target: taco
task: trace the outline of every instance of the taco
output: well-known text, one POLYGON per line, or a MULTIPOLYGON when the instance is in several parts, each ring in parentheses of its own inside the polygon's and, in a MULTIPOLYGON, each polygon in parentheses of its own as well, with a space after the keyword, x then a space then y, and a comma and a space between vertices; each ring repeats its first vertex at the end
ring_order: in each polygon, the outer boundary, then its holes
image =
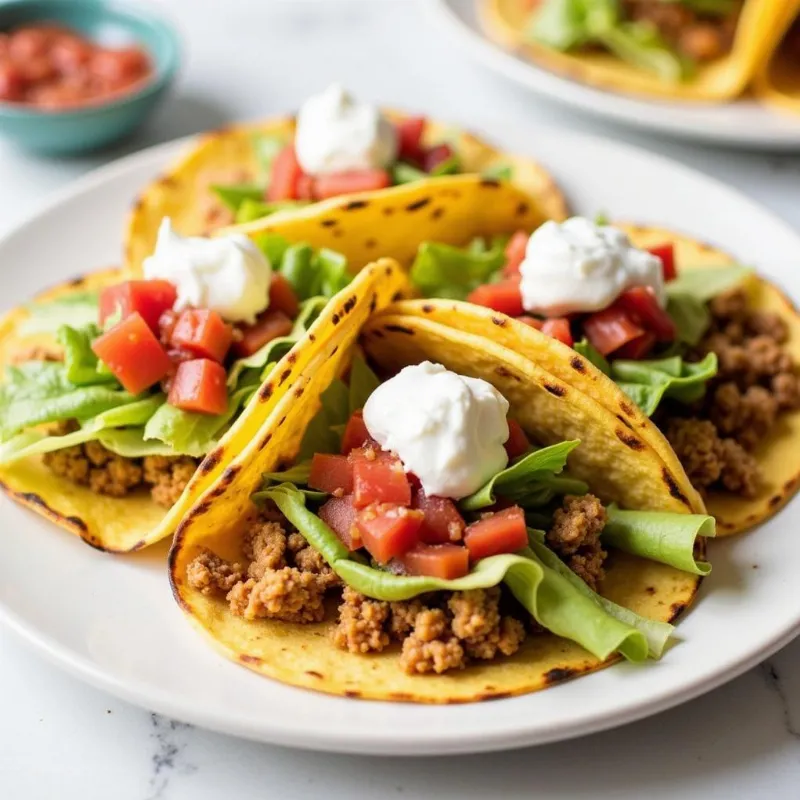
POLYGON ((776 287, 716 249, 670 231, 633 225, 608 226, 575 217, 563 223, 547 223, 529 236, 525 231, 486 247, 475 243, 460 249, 429 242, 423 245, 409 275, 418 292, 431 300, 401 303, 402 314, 452 326, 495 341, 535 360, 539 365, 600 403, 655 450, 676 476, 678 491, 698 504, 702 494, 722 536, 742 531, 771 516, 796 492, 800 478, 800 463, 795 452, 800 430, 800 319, 792 305, 776 287))
POLYGON ((777 44, 771 56, 764 60, 755 77, 754 84, 755 93, 761 101, 774 108, 796 114, 800 112, 800 1, 790 0, 785 5, 780 17, 773 25, 774 37, 777 44))
POLYGON ((770 29, 781 13, 783 0, 598 0, 481 0, 479 7, 484 28, 496 42, 565 77, 601 88, 631 94, 685 101, 726 102, 742 94, 775 44, 770 29))
MULTIPOLYGON (((473 135, 427 119, 379 109, 354 99, 336 85, 305 102, 297 116, 229 128, 208 134, 192 145, 186 155, 140 195, 130 217, 126 235, 125 262, 135 273, 153 249, 161 219, 170 216, 177 231, 184 235, 207 235, 223 226, 246 222, 338 196, 383 190, 393 186, 407 187, 446 175, 473 174, 512 180, 529 202, 535 204, 545 218, 563 219, 566 215, 566 201, 548 173, 535 161, 501 152, 473 135)), ((381 254, 374 251, 360 262, 350 259, 355 270, 381 254)))
POLYGON ((145 265, 146 279, 130 280, 127 273, 117 270, 95 273, 44 293, 28 306, 11 311, 0 324, 0 361, 6 372, 0 387, 0 485, 9 496, 74 533, 98 549, 120 552, 135 551, 171 534, 194 497, 212 484, 268 417, 296 373, 305 368, 316 346, 337 339, 337 323, 350 316, 357 318, 403 295, 405 277, 393 268, 368 268, 353 279, 341 254, 290 243, 276 234, 261 240, 261 250, 245 237, 194 239, 177 236, 165 220, 155 252, 145 265))
POLYGON ((295 381, 251 444, 200 498, 181 523, 169 557, 174 596, 191 621, 229 658, 281 682, 350 697, 435 703, 472 701, 525 693, 600 668, 621 657, 637 662, 660 655, 672 629, 670 623, 691 603, 708 565, 703 561, 704 537, 714 532, 713 518, 692 512, 690 501, 672 490, 674 479, 654 450, 595 401, 512 350, 461 329, 402 314, 398 305, 370 317, 362 331, 350 320, 348 339, 317 348, 316 359, 295 381), (356 354, 360 345, 383 381, 356 354))

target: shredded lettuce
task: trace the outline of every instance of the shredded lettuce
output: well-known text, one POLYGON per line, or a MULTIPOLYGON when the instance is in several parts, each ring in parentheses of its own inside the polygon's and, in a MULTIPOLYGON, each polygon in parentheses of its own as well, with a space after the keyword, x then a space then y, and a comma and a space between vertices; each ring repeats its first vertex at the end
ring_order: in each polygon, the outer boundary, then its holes
POLYGON ((296 201, 290 200, 274 202, 265 202, 261 200, 246 198, 241 203, 236 210, 235 220, 236 224, 245 224, 265 217, 277 212, 299 208, 309 204, 307 201, 296 201))
POLYGON ((58 339, 63 349, 67 380, 76 385, 93 385, 99 383, 114 382, 115 378, 97 357, 91 348, 91 343, 100 333, 99 328, 92 323, 83 328, 77 329, 64 325, 58 330, 58 339))
POLYGON ((668 297, 667 306, 667 312, 675 325, 677 333, 677 341, 690 346, 695 346, 701 341, 711 324, 711 314, 706 302, 688 294, 673 294, 668 297))
POLYGON ((494 180, 502 180, 509 181, 513 179, 513 168, 510 164, 499 162, 489 167, 482 172, 482 177, 494 180))
POLYGON ((261 181, 263 185, 267 185, 271 175, 273 163, 276 157, 289 141, 289 136, 282 134, 276 134, 254 133, 252 140, 252 144, 261 175, 261 181))
POLYGON ((99 295, 95 292, 75 292, 53 300, 29 303, 26 307, 29 316, 21 323, 18 329, 18 334, 23 337, 38 334, 56 334, 62 326, 68 326, 74 328, 81 328, 96 323, 99 313, 99 295))
POLYGON ((264 194, 264 190, 262 186, 251 184, 233 184, 231 185, 213 185, 211 188, 223 204, 236 213, 245 201, 262 201, 264 194))
POLYGON ((681 269, 677 277, 665 285, 668 297, 688 295, 702 302, 708 302, 716 296, 725 292, 741 284, 753 274, 753 269, 742 265, 731 265, 710 269, 681 269))
POLYGON ((396 185, 411 183, 429 178, 428 174, 424 171, 405 162, 399 160, 392 169, 393 183, 396 185))
POLYGON ((604 374, 609 375, 611 371, 610 365, 606 358, 585 338, 572 345, 574 349, 588 360, 604 374))

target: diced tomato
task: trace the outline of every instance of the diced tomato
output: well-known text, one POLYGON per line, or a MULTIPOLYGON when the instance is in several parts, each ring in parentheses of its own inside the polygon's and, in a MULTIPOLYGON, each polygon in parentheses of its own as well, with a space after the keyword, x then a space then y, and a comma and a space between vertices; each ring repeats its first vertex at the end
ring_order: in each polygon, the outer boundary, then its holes
POLYGON ((542 330, 544 322, 543 320, 527 315, 522 315, 514 318, 519 322, 534 328, 537 330, 542 330))
POLYGON ((318 516, 331 528, 350 551, 357 550, 363 546, 359 528, 356 524, 357 510, 354 506, 352 495, 346 495, 342 497, 331 497, 318 509, 318 516))
POLYGON ((215 311, 204 309, 189 309, 180 313, 172 331, 170 342, 171 346, 185 350, 194 354, 195 358, 207 358, 222 363, 230 347, 233 336, 233 330, 231 326, 225 323, 220 315, 215 311))
POLYGON ((584 331, 593 347, 605 356, 615 351, 628 342, 642 335, 644 330, 625 309, 616 302, 607 308, 592 314, 585 319, 583 323, 584 331))
POLYGON ((108 90, 118 89, 129 85, 143 77, 150 70, 150 63, 147 54, 139 48, 135 47, 121 49, 96 49, 91 59, 90 70, 93 76, 101 80, 108 90))
POLYGON ((617 302, 638 322, 647 330, 655 334, 657 342, 669 342, 675 340, 677 333, 675 324, 665 309, 660 306, 651 287, 636 287, 626 291, 619 297, 617 302))
POLYGON ((298 199, 298 184, 303 172, 297 159, 294 144, 288 144, 279 152, 273 161, 269 183, 266 193, 266 199, 271 202, 275 202, 298 199))
POLYGON ((392 184, 390 175, 386 170, 376 169, 368 169, 316 176, 314 184, 314 195, 316 199, 321 200, 342 195, 387 188, 392 184))
POLYGON ((348 454, 353 450, 360 447, 371 438, 363 420, 363 411, 357 410, 351 416, 345 428, 342 440, 341 453, 348 454))
POLYGON ((317 453, 313 455, 308 485, 313 489, 332 494, 338 491, 341 494, 351 494, 353 490, 353 466, 346 456, 317 453))
POLYGON ((138 394, 161 380, 171 370, 171 362, 167 354, 153 332, 138 312, 133 312, 100 336, 92 344, 92 349, 100 360, 105 363, 124 388, 132 394, 138 394))
POLYGON ((164 347, 169 347, 174 329, 180 314, 172 309, 168 309, 159 316, 158 327, 159 339, 164 347))
POLYGON ((434 171, 439 165, 444 163, 451 159, 454 155, 454 151, 451 145, 446 143, 442 143, 432 147, 425 152, 423 159, 423 167, 426 172, 430 173, 434 171))
POLYGON ((507 243, 505 250, 506 263, 503 269, 503 274, 507 277, 519 273, 521 263, 524 259, 529 236, 525 231, 520 230, 514 233, 507 243))
POLYGON ((209 359, 196 359, 179 363, 168 396, 168 403, 185 411, 216 415, 226 412, 228 404, 226 381, 227 376, 224 367, 217 362, 209 359))
POLYGON ((363 509, 357 516, 357 523, 363 543, 368 551, 378 562, 383 564, 396 557, 400 556, 417 544, 419 531, 423 516, 421 512, 400 505, 388 504, 380 504, 363 509))
POLYGON ((427 496, 420 487, 414 491, 414 507, 421 511, 424 517, 420 531, 420 541, 431 544, 447 543, 462 540, 465 523, 455 504, 450 499, 434 496, 427 496))
POLYGON ((658 257, 661 261, 664 280, 669 281, 674 280, 677 276, 677 271, 675 262, 674 243, 666 243, 656 247, 647 248, 650 253, 658 257))
POLYGON ((314 180, 313 176, 302 173, 298 177, 296 182, 295 191, 297 200, 311 201, 315 199, 314 194, 314 180))
POLYGON ((481 285, 471 292, 466 301, 489 308, 512 317, 518 317, 524 313, 519 283, 511 279, 507 279, 499 283, 481 285))
POLYGON ((419 544, 406 552, 400 559, 409 574, 429 576, 446 580, 456 579, 465 576, 469 571, 469 564, 470 554, 468 549, 462 545, 449 544, 419 544))
POLYGON ((545 320, 542 324, 541 331, 545 334, 560 341, 567 346, 572 347, 574 343, 568 319, 560 317, 545 320))
POLYGON ((299 303, 293 287, 287 278, 279 273, 275 273, 272 278, 269 290, 269 309, 282 311, 288 317, 292 320, 296 318, 299 311, 299 303))
POLYGON ((257 321, 252 325, 243 326, 239 330, 239 336, 234 338, 232 349, 237 357, 248 357, 256 352, 273 339, 288 335, 292 330, 294 323, 282 310, 268 308, 265 312, 258 316, 257 321))
POLYGON ((123 319, 134 313, 139 313, 149 327, 156 333, 159 329, 159 320, 163 312, 173 307, 178 294, 173 284, 164 280, 134 280, 111 285, 101 291, 99 301, 99 322, 102 327, 108 319, 118 314, 123 319))
POLYGON ((654 333, 647 331, 640 336, 630 341, 614 352, 614 358, 638 360, 645 358, 650 352, 656 341, 656 337, 654 333))
POLYGON ((530 448, 530 443, 526 434, 518 422, 513 419, 508 419, 509 437, 504 446, 510 461, 527 452, 530 448))
POLYGON ((479 559, 502 553, 513 553, 528 545, 528 539, 524 513, 521 507, 515 505, 487 516, 467 527, 464 540, 473 560, 479 559))
POLYGON ((408 117, 395 124, 398 140, 399 151, 398 155, 399 159, 417 165, 421 165, 423 156, 423 149, 422 142, 426 121, 424 117, 408 117))
POLYGON ((354 460, 353 468, 354 504, 360 509, 374 503, 391 503, 406 506, 411 505, 411 487, 399 460, 395 458, 390 460, 375 458, 374 460, 365 457, 354 460))
POLYGON ((0 102, 16 102, 24 99, 28 83, 28 79, 19 66, 11 62, 0 63, 0 102))

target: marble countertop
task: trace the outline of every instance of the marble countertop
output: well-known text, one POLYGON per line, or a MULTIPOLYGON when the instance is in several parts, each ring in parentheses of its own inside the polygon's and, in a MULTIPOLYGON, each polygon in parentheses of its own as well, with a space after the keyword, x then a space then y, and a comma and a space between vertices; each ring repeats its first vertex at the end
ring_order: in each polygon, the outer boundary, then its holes
MULTIPOLYGON (((624 728, 567 743, 494 755, 409 760, 336 756, 293 751, 241 741, 194 728, 122 703, 61 673, 29 651, 6 631, 0 633, 0 798, 78 800, 197 800, 233 796, 296 798, 381 797, 448 798, 521 797, 624 799, 796 797, 800 770, 800 639, 751 672, 696 701, 624 728)), ((800 157, 719 150, 637 134, 542 102, 485 73, 431 25, 422 0, 289 0, 255 3, 245 0, 162 0, 159 4, 183 32, 186 52, 183 73, 173 98, 135 139, 106 152, 73 160, 46 160, 18 152, 0 141, 0 235, 36 208, 44 196, 96 166, 143 147, 237 119, 280 113, 336 77, 359 94, 392 105, 416 109, 499 137, 507 126, 530 128, 533 147, 537 125, 558 126, 609 136, 670 156, 730 183, 800 228, 800 207, 797 197, 800 157)))

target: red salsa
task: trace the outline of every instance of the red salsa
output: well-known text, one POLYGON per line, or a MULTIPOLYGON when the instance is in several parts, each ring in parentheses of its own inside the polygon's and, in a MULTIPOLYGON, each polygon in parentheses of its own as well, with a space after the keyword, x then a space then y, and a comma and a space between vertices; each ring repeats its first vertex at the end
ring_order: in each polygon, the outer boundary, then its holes
POLYGON ((0 102, 19 103, 47 110, 64 110, 103 102, 122 94, 136 90, 151 76, 153 69, 151 58, 143 48, 135 45, 119 48, 105 47, 83 36, 77 32, 53 23, 46 22, 0 33, 0 102))

